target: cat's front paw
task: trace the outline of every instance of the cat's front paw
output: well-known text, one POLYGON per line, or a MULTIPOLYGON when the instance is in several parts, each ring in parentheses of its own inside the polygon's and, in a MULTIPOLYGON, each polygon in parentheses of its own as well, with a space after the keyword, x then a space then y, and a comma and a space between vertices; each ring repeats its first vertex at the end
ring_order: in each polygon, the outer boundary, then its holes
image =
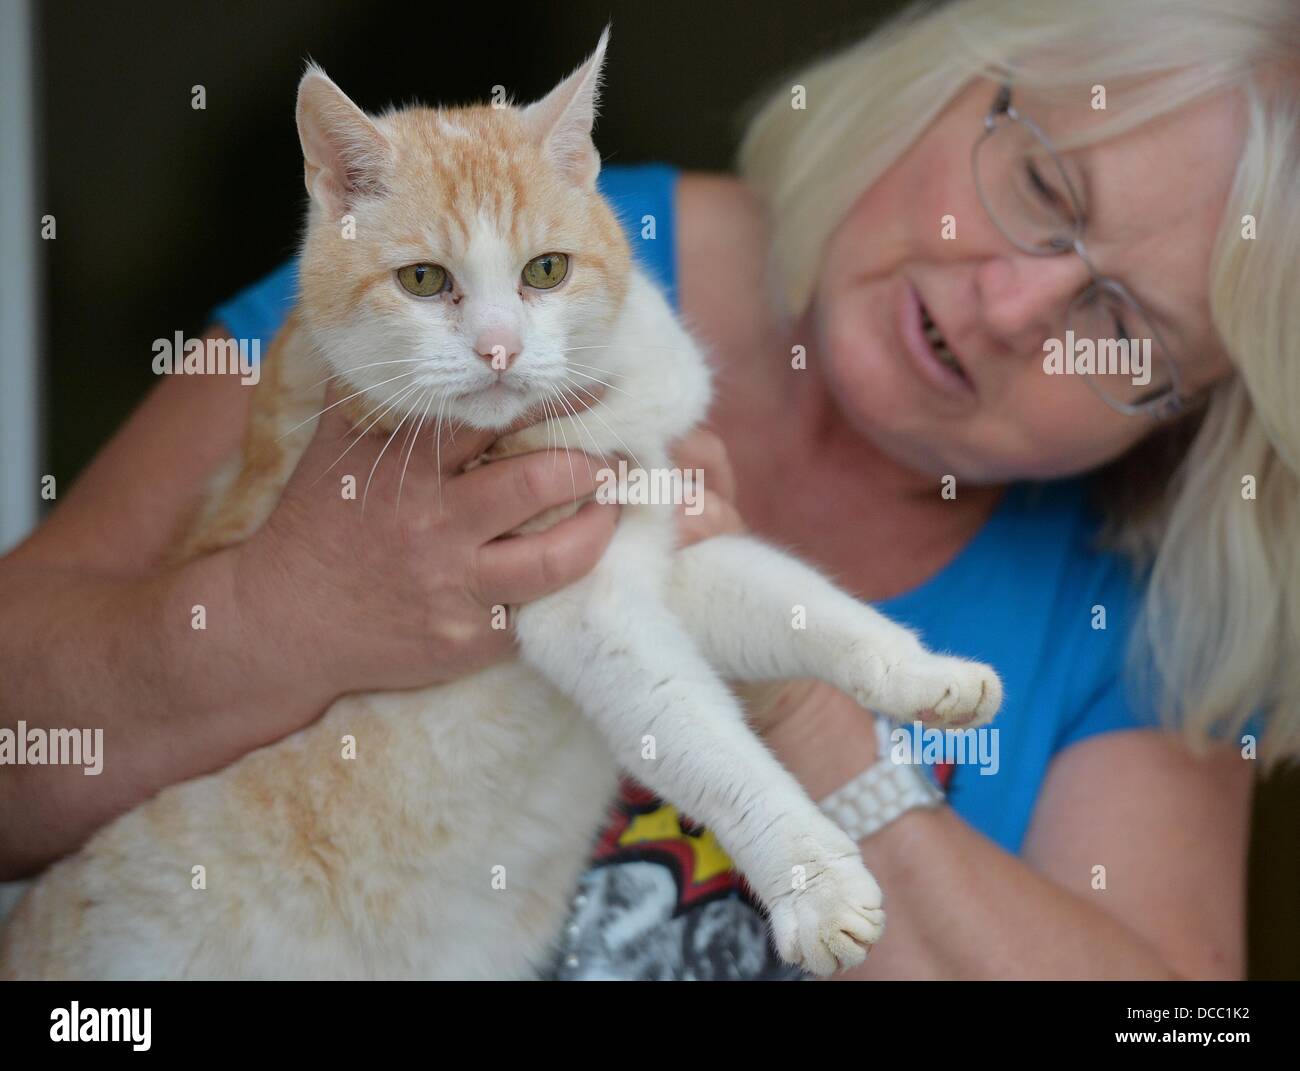
POLYGON ((803 881, 769 907, 774 939, 778 953, 787 961, 815 974, 826 975, 855 966, 864 960, 870 948, 883 934, 884 914, 880 887, 855 852, 836 859, 803 881))
POLYGON ((943 724, 973 727, 990 722, 1002 704, 1002 687, 999 677, 991 667, 975 661, 927 652, 923 649, 888 662, 873 654, 862 660, 850 692, 862 706, 898 721, 910 722, 928 713, 943 724))

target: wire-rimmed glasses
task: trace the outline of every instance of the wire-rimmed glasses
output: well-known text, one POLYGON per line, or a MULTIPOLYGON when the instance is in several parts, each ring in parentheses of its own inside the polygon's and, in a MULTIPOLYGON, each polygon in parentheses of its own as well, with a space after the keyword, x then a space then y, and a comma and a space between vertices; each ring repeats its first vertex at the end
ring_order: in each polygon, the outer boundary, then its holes
POLYGON ((1011 86, 1004 83, 983 123, 985 128, 971 151, 976 191, 993 225, 1020 251, 1035 256, 1053 256, 1075 252, 1082 258, 1091 275, 1091 283, 1071 301, 1065 320, 1067 334, 1061 345, 1069 355, 1069 341, 1093 347, 1091 370, 1082 377, 1101 399, 1121 413, 1165 419, 1183 410, 1187 404, 1179 371, 1151 320, 1135 297, 1117 280, 1098 274, 1083 243, 1086 220, 1083 202, 1057 150, 1038 125, 1011 106, 1011 86))

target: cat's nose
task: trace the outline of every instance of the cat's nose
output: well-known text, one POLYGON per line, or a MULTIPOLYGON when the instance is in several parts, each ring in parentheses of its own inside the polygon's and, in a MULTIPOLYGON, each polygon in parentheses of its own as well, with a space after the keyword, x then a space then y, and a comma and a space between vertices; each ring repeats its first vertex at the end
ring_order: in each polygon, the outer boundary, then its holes
POLYGON ((504 328, 491 328, 480 332, 475 343, 475 350, 490 367, 499 372, 507 371, 519 354, 522 347, 518 334, 512 330, 504 328))

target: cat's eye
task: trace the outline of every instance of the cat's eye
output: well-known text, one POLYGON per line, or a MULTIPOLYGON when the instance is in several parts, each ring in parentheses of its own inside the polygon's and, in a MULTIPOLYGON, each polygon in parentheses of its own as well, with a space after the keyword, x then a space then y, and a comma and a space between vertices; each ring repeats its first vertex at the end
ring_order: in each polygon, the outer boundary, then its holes
POLYGON ((404 289, 415 296, 424 297, 434 296, 446 288, 449 277, 445 269, 438 265, 422 263, 401 267, 396 273, 399 282, 404 289))
POLYGON ((554 288, 564 279, 568 271, 569 259, 566 254, 553 252, 543 254, 529 261, 523 269, 522 278, 525 284, 536 289, 544 290, 554 288))

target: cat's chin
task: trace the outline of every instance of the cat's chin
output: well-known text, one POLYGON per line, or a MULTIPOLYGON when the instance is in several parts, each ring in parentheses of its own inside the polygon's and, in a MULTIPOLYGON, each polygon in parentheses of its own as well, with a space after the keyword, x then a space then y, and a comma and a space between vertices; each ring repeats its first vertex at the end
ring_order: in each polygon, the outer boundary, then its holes
POLYGON ((514 388, 498 384, 476 392, 453 399, 448 406, 450 414, 465 424, 485 431, 503 431, 513 423, 535 404, 536 400, 529 394, 514 388))

